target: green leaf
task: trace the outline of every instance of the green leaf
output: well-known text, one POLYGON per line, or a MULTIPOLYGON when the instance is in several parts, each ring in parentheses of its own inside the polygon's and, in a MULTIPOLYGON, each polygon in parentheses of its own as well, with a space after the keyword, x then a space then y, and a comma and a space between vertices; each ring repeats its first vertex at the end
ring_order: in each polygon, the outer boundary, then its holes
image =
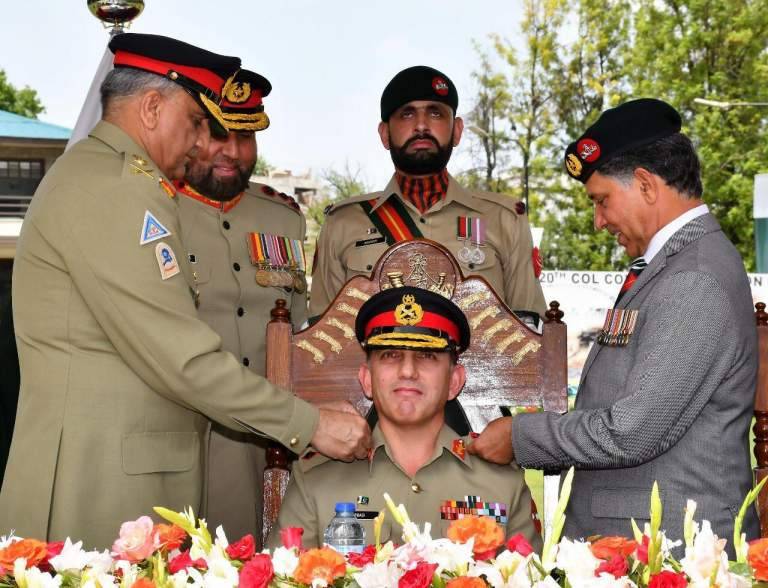
POLYGON ((545 531, 545 540, 541 558, 543 566, 547 569, 551 569, 555 566, 554 556, 554 548, 560 540, 565 521, 565 510, 569 501, 574 473, 574 468, 571 467, 565 477, 561 489, 557 506, 553 515, 552 524, 552 528, 545 531))
POLYGON ((744 538, 741 532, 744 518, 749 507, 754 503, 763 487, 768 481, 768 477, 766 477, 749 492, 745 498, 737 515, 734 521, 733 542, 737 563, 746 563, 746 552, 744 538))

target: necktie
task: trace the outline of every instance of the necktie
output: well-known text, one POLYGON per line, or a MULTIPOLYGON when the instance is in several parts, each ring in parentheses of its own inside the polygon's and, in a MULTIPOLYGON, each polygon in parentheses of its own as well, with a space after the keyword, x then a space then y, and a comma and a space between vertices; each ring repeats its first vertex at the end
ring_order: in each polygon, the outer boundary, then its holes
POLYGON ((623 296, 632 286, 647 265, 647 263, 643 257, 639 257, 632 262, 629 268, 628 274, 623 283, 615 303, 616 306, 623 296))

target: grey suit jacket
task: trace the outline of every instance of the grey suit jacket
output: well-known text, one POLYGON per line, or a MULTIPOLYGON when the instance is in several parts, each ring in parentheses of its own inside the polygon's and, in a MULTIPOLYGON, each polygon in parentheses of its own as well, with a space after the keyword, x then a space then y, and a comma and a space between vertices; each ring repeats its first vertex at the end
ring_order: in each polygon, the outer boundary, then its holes
MULTIPOLYGON (((731 543, 733 520, 752 483, 748 442, 757 367, 757 341, 750 289, 741 258, 709 213, 690 221, 670 238, 618 304, 619 308, 639 309, 636 330, 625 348, 594 345, 583 369, 575 410, 565 415, 546 413, 519 415, 513 421, 513 441, 517 462, 526 467, 556 470, 577 467, 564 533, 573 538, 595 534, 631 536, 630 517, 634 517, 640 525, 647 520, 653 481, 658 481, 664 507, 662 526, 670 539, 682 539, 683 508, 688 497, 698 502, 696 520, 709 519, 716 534, 731 543)), ((759 535, 756 510, 749 510, 744 530, 750 539, 759 535)))

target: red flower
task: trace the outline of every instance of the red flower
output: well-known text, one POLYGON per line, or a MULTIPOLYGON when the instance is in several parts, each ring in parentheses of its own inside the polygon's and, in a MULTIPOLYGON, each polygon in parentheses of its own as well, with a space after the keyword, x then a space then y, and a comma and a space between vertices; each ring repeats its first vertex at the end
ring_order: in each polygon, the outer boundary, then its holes
POLYGON ((636 555, 637 560, 644 564, 648 565, 648 556, 649 536, 643 535, 641 544, 637 546, 636 555))
POLYGON ((509 551, 517 553, 524 557, 534 552, 531 545, 521 533, 519 533, 507 539, 506 546, 509 551))
MULTIPOLYGON (((265 554, 257 554, 252 557, 243 567, 239 575, 239 586, 242 588, 267 588, 274 575, 274 570, 269 556, 265 554)), ((250 538, 250 535, 245 536, 250 538)))
POLYGON ((451 580, 446 584, 446 588, 486 588, 488 585, 481 577, 473 577, 461 576, 451 580))
POLYGON ((131 588, 156 588, 154 582, 150 579, 142 577, 138 579, 132 584, 131 588))
POLYGON ((43 542, 33 539, 24 539, 11 543, 0 551, 0 566, 8 570, 13 570, 16 559, 23 558, 26 560, 26 569, 34 567, 46 559, 47 553, 47 544, 43 542))
POLYGON ((447 538, 456 543, 466 543, 474 537, 473 551, 475 559, 482 560, 490 559, 495 556, 497 548, 504 543, 504 533, 495 520, 489 517, 472 515, 452 521, 447 531, 447 538))
POLYGON ((435 564, 430 564, 423 561, 417 564, 416 568, 407 572, 399 579, 398 588, 428 588, 432 581, 435 571, 439 565, 435 564))
MULTIPOLYGON (((53 570, 53 569, 49 562, 51 558, 60 554, 64 546, 64 541, 59 541, 57 542, 49 542, 46 546, 46 555, 43 561, 40 562, 37 567, 39 567, 41 571, 49 572, 53 570)), ((2 569, 0 569, 0 575, 2 575, 2 569)))
POLYGON ((376 554, 376 549, 374 545, 367 545, 364 549, 362 553, 351 552, 347 554, 347 560, 349 564, 359 568, 361 568, 368 564, 373 562, 376 554))
POLYGON ((637 548, 637 542, 620 536, 604 536, 590 544, 590 549, 593 555, 598 559, 609 560, 618 555, 624 558, 629 557, 637 548))
POLYGON ((245 562, 254 556, 255 552, 255 541, 252 534, 247 534, 235 543, 229 545, 226 549, 227 555, 232 559, 239 560, 245 562))
POLYGON ((157 534, 160 545, 159 548, 166 553, 179 548, 187 537, 187 533, 183 529, 176 525, 162 524, 156 524, 153 531, 157 534))
POLYGON ((764 581, 768 580, 768 539, 763 538, 754 540, 749 543, 747 559, 749 564, 754 570, 755 579, 759 581, 764 581))
POLYGON ((200 558, 195 560, 191 559, 189 550, 185 550, 169 561, 168 568, 171 574, 174 574, 182 570, 192 567, 202 570, 207 569, 207 564, 204 559, 200 558))
POLYGON ((688 584, 687 580, 684 574, 665 570, 651 576, 649 582, 648 588, 686 588, 688 584))
POLYGON ((302 537, 304 529, 300 527, 287 527, 281 529, 280 532, 281 541, 284 547, 289 549, 294 547, 301 551, 302 547, 302 537))
POLYGON ((629 567, 626 559, 618 554, 614 554, 610 559, 602 561, 595 571, 595 576, 598 576, 602 573, 612 574, 615 578, 620 578, 627 574, 629 567))

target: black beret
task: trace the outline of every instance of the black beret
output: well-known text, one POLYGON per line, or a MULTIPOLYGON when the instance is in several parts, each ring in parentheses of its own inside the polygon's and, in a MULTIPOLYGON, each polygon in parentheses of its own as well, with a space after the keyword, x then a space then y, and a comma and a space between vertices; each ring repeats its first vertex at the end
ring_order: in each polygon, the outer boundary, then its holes
POLYGON ((257 131, 265 129, 269 126, 270 122, 268 117, 264 110, 262 99, 270 93, 272 89, 271 83, 264 77, 252 71, 241 69, 227 80, 222 90, 223 99, 221 105, 221 109, 228 129, 235 131, 257 131))
POLYGON ((565 153, 565 165, 567 174, 585 184, 593 173, 602 165, 628 150, 640 147, 678 132, 681 128, 681 118, 678 112, 667 103, 656 99, 644 98, 627 102, 616 107, 603 112, 595 123, 588 128, 581 137, 568 146, 565 153))
POLYGON ((419 100, 427 100, 441 102, 450 106, 455 114, 458 106, 458 95, 454 84, 445 74, 433 68, 426 66, 413 66, 398 73, 386 86, 381 97, 381 119, 386 122, 394 111, 408 102, 419 100))
POLYGON ((441 351, 454 350, 460 353, 468 348, 470 340, 470 329, 465 315, 453 302, 441 295, 422 288, 406 286, 383 290, 373 296, 362 305, 356 318, 355 331, 358 340, 364 348, 396 348, 441 351))
POLYGON ((233 75, 240 66, 240 58, 220 55, 178 40, 160 35, 129 33, 114 35, 108 46, 114 54, 114 64, 115 68, 126 67, 147 71, 167 78, 182 86, 192 96, 215 123, 225 127, 220 108, 222 87, 226 79, 233 75))

